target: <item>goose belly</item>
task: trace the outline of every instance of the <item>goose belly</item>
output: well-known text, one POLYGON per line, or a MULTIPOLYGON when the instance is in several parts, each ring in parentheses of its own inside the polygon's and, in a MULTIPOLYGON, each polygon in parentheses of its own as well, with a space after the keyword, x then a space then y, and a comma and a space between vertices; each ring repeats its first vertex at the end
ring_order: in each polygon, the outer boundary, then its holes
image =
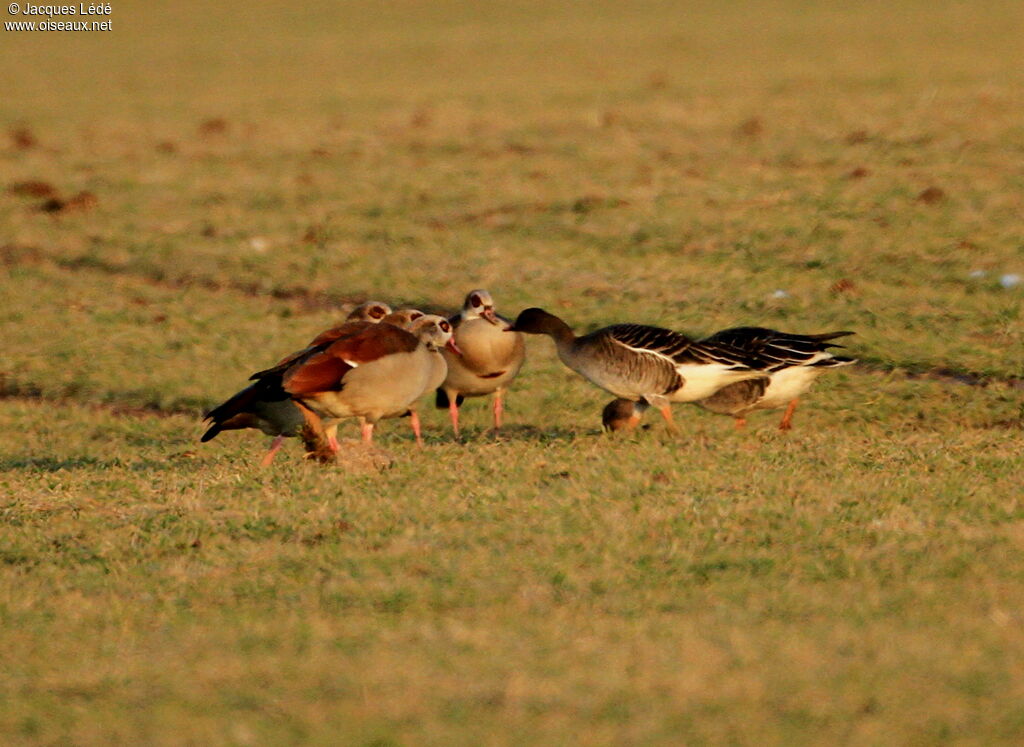
POLYGON ((693 403, 707 410, 719 414, 740 416, 756 408, 768 385, 767 379, 751 379, 727 385, 708 398, 693 403))
POLYGON ((429 372, 423 392, 434 390, 443 384, 450 370, 450 366, 445 356, 438 352, 432 352, 429 372))
POLYGON ((478 373, 483 373, 491 370, 509 368, 520 355, 524 345, 521 333, 511 333, 482 319, 476 319, 464 323, 457 328, 455 338, 457 344, 462 352, 461 361, 465 367, 478 373))
POLYGON ((730 370, 729 366, 722 364, 703 364, 695 365, 681 364, 676 369, 684 381, 684 385, 670 395, 669 399, 674 402, 693 402, 708 398, 727 385, 737 382, 766 377, 765 373, 747 369, 738 371, 730 370))
POLYGON ((757 404, 755 409, 775 409, 786 405, 806 392, 824 369, 801 366, 795 366, 774 373, 764 394, 757 404))
POLYGON ((257 426, 264 434, 272 436, 280 435, 293 436, 297 435, 305 424, 305 420, 298 406, 290 399, 274 401, 259 401, 253 408, 257 426))
POLYGON ((371 420, 402 414, 428 389, 431 379, 436 377, 437 372, 434 366, 433 354, 422 348, 412 353, 393 355, 379 362, 380 366, 378 370, 359 372, 369 367, 363 366, 350 373, 355 376, 350 384, 346 383, 346 388, 351 387, 351 399, 371 420))
POLYGON ((463 353, 459 357, 446 350, 442 351, 449 368, 444 383, 445 388, 456 391, 464 396, 480 396, 489 394, 505 386, 514 379, 523 363, 525 350, 522 334, 505 332, 503 328, 481 319, 476 319, 464 323, 457 329, 456 342, 463 353))
POLYGON ((593 384, 621 398, 635 401, 648 395, 660 395, 672 386, 657 370, 647 370, 638 366, 632 366, 623 361, 609 363, 595 358, 585 357, 573 358, 566 356, 560 356, 565 365, 575 371, 593 384))
POLYGON ((347 396, 342 396, 342 392, 333 391, 315 393, 301 398, 301 402, 318 416, 326 420, 334 420, 362 415, 347 396))
POLYGON ((340 390, 321 392, 305 400, 310 408, 323 417, 334 419, 353 417, 364 417, 373 422, 382 418, 402 414, 427 390, 432 378, 436 378, 437 371, 428 351, 422 348, 410 353, 398 353, 361 365, 347 373, 342 380, 340 390))
POLYGON ((454 355, 446 354, 445 358, 448 363, 447 374, 443 381, 443 386, 468 397, 489 395, 499 388, 504 387, 514 379, 518 372, 520 366, 498 368, 479 374, 468 368, 456 359, 454 355))

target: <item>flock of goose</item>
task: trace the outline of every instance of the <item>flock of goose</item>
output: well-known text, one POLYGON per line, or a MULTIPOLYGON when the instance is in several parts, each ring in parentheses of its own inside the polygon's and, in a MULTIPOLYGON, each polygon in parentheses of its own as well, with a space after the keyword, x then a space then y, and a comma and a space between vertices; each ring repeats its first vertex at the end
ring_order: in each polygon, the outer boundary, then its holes
POLYGON ((252 383, 206 414, 208 427, 201 440, 206 442, 225 430, 255 428, 274 438, 262 464, 269 464, 286 437, 301 437, 309 454, 327 461, 338 453, 337 429, 341 419, 359 418, 364 443, 372 443, 374 425, 381 419, 408 415, 418 444, 423 444, 416 404, 427 392, 436 391, 436 407, 449 410, 455 437, 459 438, 459 408, 465 398, 493 395, 494 429, 501 428, 504 393, 525 362, 524 333, 551 336, 563 364, 616 397, 602 410, 602 423, 607 430, 635 430, 648 407, 658 408, 670 429, 676 432, 670 405, 675 402, 694 403, 710 411, 733 416, 741 428, 749 411, 787 407, 779 428, 788 430, 797 401, 823 370, 853 364, 855 359, 832 354, 833 340, 854 333, 843 331, 812 335, 796 335, 758 327, 731 328, 699 340, 663 328, 637 324, 615 324, 578 337, 566 322, 540 308, 525 309, 513 323, 497 314, 490 292, 475 289, 467 295, 461 311, 450 319, 412 309, 393 310, 383 302, 369 301, 358 306, 343 323, 320 333, 303 348, 250 377, 252 383))

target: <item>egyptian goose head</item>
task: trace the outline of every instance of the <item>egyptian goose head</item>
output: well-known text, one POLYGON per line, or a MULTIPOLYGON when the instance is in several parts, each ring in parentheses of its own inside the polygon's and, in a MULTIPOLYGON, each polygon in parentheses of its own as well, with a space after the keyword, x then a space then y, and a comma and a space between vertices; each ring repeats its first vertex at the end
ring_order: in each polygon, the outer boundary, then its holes
POLYGON ((381 323, 387 323, 405 329, 409 329, 413 322, 420 318, 424 317, 425 313, 417 309, 410 308, 406 308, 391 312, 381 319, 381 323))
POLYGON ((359 305, 346 317, 346 321, 365 321, 373 323, 378 323, 384 320, 392 311, 391 307, 387 304, 383 302, 370 300, 359 305))
POLYGON ((414 320, 409 327, 409 331, 415 336, 429 349, 435 351, 446 348, 458 355, 462 354, 454 340, 454 333, 452 325, 448 320, 438 315, 426 314, 414 320))
POLYGON ((494 325, 501 326, 501 321, 496 314, 493 300, 488 290, 478 289, 470 292, 465 298, 461 314, 463 320, 467 321, 478 318, 482 318, 494 325))

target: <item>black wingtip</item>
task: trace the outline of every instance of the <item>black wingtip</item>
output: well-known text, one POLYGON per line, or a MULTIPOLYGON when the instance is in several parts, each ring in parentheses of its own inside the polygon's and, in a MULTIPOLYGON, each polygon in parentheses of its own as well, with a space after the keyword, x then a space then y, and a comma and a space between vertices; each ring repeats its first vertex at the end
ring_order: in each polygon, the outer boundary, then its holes
POLYGON ((838 356, 834 356, 830 358, 826 358, 812 363, 810 367, 816 367, 825 368, 843 366, 858 363, 857 359, 848 357, 838 356))
POLYGON ((435 403, 435 407, 438 409, 447 409, 450 405, 450 401, 448 396, 444 389, 439 388, 436 390, 435 403))
POLYGON ((202 444, 211 440, 217 436, 221 431, 220 425, 215 423, 203 434, 200 440, 202 444))

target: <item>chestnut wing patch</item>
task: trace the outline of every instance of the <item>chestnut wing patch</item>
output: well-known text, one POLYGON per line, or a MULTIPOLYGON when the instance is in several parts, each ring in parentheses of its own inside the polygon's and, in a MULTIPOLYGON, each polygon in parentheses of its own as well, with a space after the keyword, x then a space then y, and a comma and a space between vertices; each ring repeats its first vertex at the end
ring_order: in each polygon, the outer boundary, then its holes
POLYGON ((344 385, 343 378, 353 367, 346 361, 322 351, 287 372, 284 379, 284 389, 292 396, 302 396, 329 391, 340 391, 344 385))
POLYGON ((359 366, 392 354, 414 351, 419 343, 416 337, 406 331, 390 325, 375 325, 367 323, 365 329, 354 330, 329 344, 319 352, 294 366, 285 374, 284 389, 293 396, 303 396, 325 391, 340 391, 344 385, 343 377, 351 370, 359 366))
POLYGON ((378 325, 369 322, 361 321, 355 322, 348 322, 326 330, 320 333, 309 343, 308 347, 320 346, 326 343, 332 343, 340 339, 363 333, 371 329, 376 329, 378 325))
POLYGON ((260 371, 250 376, 251 380, 261 379, 273 374, 284 374, 289 368, 308 360, 314 355, 325 350, 331 344, 339 340, 361 334, 378 327, 379 326, 368 322, 348 322, 321 332, 303 349, 295 352, 282 359, 271 368, 260 371))
POLYGON ((332 343, 324 352, 358 365, 364 364, 392 354, 413 352, 419 344, 417 338, 407 331, 391 325, 386 326, 369 324, 367 329, 346 336, 332 343))

